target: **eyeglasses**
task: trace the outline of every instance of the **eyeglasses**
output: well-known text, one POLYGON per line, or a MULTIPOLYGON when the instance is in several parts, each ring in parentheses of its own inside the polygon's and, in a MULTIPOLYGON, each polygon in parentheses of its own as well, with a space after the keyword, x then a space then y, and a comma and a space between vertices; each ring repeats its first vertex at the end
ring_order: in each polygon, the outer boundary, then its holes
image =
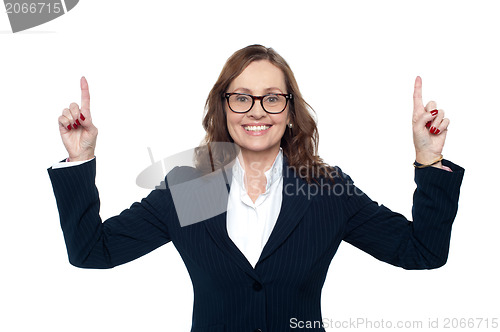
POLYGON ((272 114, 276 114, 280 113, 284 111, 287 105, 289 99, 292 99, 292 94, 267 94, 263 96, 254 96, 249 94, 239 93, 225 93, 225 97, 231 110, 236 113, 245 113, 251 110, 252 107, 254 106, 255 100, 260 100, 261 105, 264 110, 268 113, 272 114))

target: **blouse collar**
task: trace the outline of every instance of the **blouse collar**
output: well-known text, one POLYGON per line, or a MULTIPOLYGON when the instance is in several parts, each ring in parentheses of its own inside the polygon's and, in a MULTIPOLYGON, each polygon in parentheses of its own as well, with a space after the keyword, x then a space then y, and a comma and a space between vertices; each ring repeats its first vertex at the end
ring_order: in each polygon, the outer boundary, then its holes
MULTIPOLYGON (((267 193, 272 185, 278 180, 282 177, 283 163, 283 157, 282 148, 280 147, 279 151, 270 169, 264 173, 267 181, 265 191, 267 193)), ((238 155, 235 163, 232 168, 233 175, 242 189, 246 191, 246 188, 244 178, 245 172, 239 160, 240 155, 238 155)))

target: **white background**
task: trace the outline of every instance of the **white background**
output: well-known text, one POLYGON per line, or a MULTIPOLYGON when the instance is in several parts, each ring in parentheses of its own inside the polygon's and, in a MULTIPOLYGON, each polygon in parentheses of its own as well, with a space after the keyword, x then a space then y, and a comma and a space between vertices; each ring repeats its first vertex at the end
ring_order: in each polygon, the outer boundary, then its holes
POLYGON ((319 155, 328 163, 339 166, 374 200, 411 219, 414 151, 411 128, 413 82, 417 75, 422 76, 424 102, 435 99, 451 121, 443 156, 466 169, 447 264, 436 270, 408 271, 388 265, 343 242, 333 260, 322 293, 322 317, 338 321, 361 318, 377 321, 424 321, 438 318, 441 327, 446 318, 498 318, 499 276, 498 262, 500 221, 496 210, 499 182, 497 173, 500 54, 498 43, 500 24, 496 1, 322 1, 311 2, 275 1, 84 1, 60 18, 25 32, 12 34, 6 13, 0 12, 0 131, 2 146, 0 250, 0 331, 190 331, 193 297, 189 275, 173 244, 168 244, 132 262, 109 270, 80 269, 69 265, 55 201, 46 168, 67 156, 58 133, 57 117, 72 101, 80 103, 79 77, 86 75, 90 86, 92 115, 99 132, 97 150, 97 179, 103 220, 117 214, 150 192, 135 185, 136 176, 150 163, 147 147, 151 147, 156 160, 196 146, 203 139, 202 119, 204 102, 226 59, 235 51, 250 44, 259 43, 279 51, 293 69, 305 99, 316 111, 320 136, 319 155))

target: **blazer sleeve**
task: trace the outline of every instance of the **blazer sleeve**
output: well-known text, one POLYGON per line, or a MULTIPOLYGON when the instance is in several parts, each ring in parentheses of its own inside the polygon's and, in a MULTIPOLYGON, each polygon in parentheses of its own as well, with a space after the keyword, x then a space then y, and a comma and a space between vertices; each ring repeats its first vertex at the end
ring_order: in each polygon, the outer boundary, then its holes
POLYGON ((69 261, 72 265, 83 268, 110 268, 133 260, 171 241, 167 227, 167 221, 175 217, 175 209, 167 186, 163 185, 154 190, 140 202, 136 202, 118 215, 110 218, 103 222, 99 216, 100 203, 98 191, 95 184, 96 164, 95 159, 77 166, 55 169, 49 168, 48 173, 51 180, 60 218, 60 222, 66 244, 69 261))
POLYGON ((405 217, 374 201, 353 184, 352 179, 340 170, 341 177, 346 181, 345 210, 347 221, 344 236, 344 240, 384 262, 407 269, 430 269, 437 268, 445 264, 448 256, 452 224, 457 213, 460 188, 464 173, 463 168, 447 160, 442 160, 442 164, 451 168, 453 172, 433 167, 415 168, 414 180, 417 186, 414 192, 412 212, 413 221, 409 221, 405 217))

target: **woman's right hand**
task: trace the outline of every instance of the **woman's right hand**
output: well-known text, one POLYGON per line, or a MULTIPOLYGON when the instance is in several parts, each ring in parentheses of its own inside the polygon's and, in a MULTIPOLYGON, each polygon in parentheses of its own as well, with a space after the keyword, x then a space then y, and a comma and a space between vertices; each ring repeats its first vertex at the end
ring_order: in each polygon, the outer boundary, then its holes
POLYGON ((58 118, 60 134, 64 145, 69 155, 69 161, 80 161, 92 159, 94 155, 98 130, 93 124, 90 112, 90 97, 88 84, 84 76, 80 80, 81 90, 81 109, 77 103, 71 103, 69 107, 64 109, 61 116, 58 118))

